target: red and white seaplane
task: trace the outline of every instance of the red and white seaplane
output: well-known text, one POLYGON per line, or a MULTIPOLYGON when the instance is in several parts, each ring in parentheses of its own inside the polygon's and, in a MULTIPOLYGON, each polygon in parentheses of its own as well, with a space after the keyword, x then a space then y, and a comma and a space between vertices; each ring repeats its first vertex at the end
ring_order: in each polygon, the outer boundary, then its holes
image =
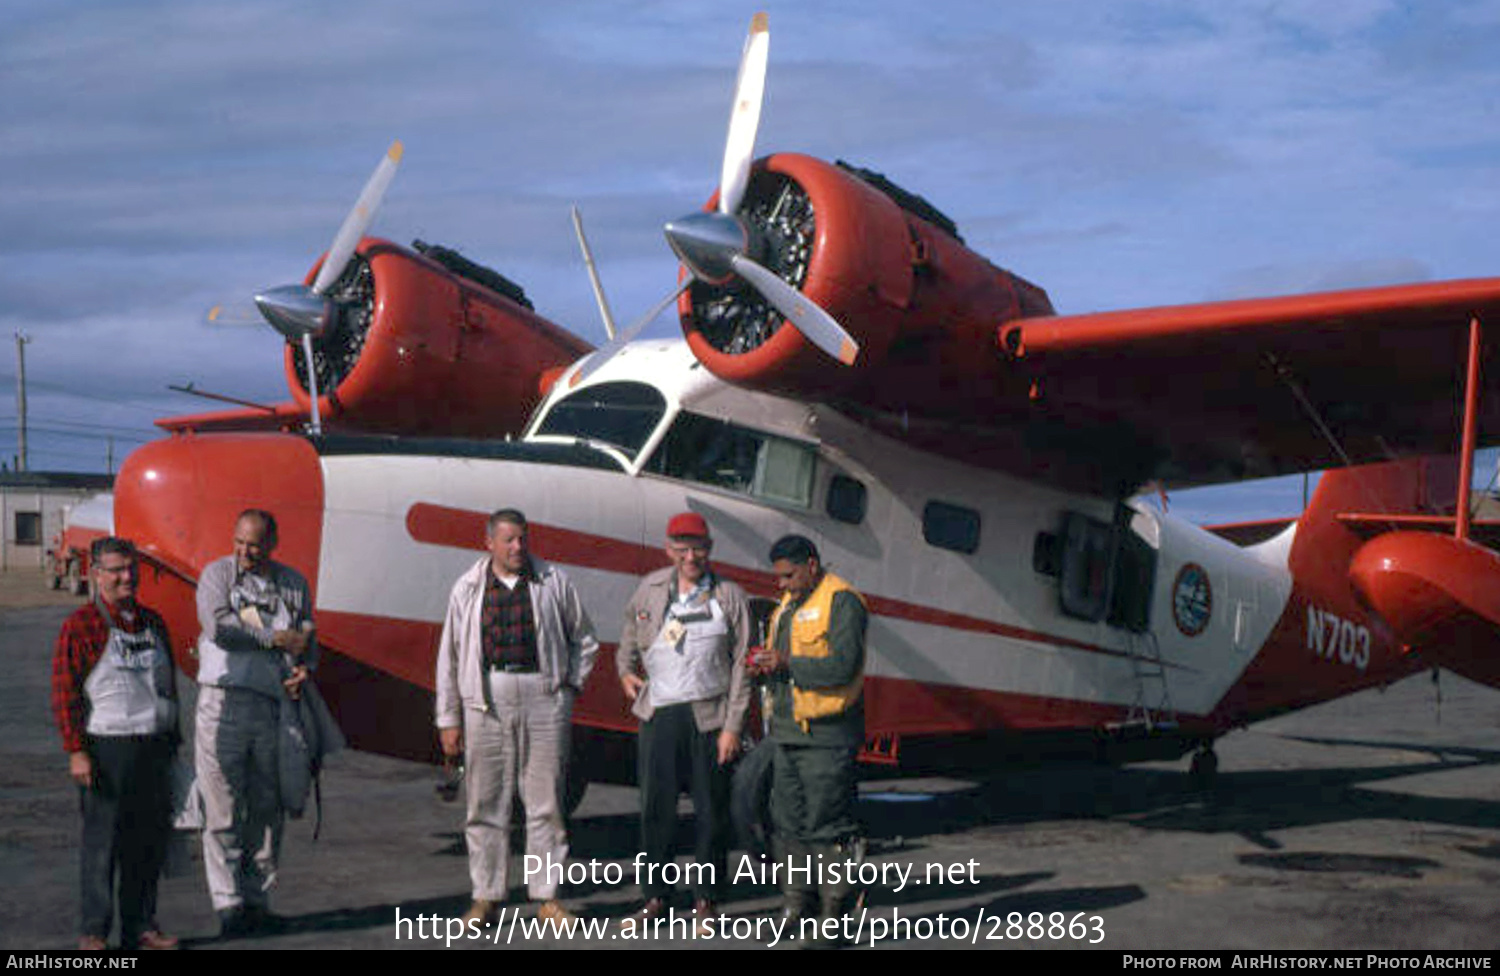
POLYGON ((571 573, 606 646, 576 712, 579 767, 587 776, 619 774, 633 728, 608 656, 636 577, 666 561, 659 540, 669 514, 694 509, 714 527, 716 566, 760 597, 774 596, 764 557, 772 540, 792 530, 815 538, 828 562, 870 598, 866 760, 900 765, 983 764, 1034 750, 1122 759, 1199 751, 1197 766, 1212 765, 1211 743, 1229 729, 1440 665, 1500 687, 1500 561, 1468 517, 1473 448, 1500 435, 1500 361, 1479 343, 1482 323, 1500 320, 1500 278, 1071 316, 1055 314, 1045 291, 968 250, 947 217, 875 174, 785 153, 751 162, 765 68, 766 23, 758 16, 745 47, 720 190, 704 212, 667 225, 686 272, 678 303, 686 341, 629 342, 629 329, 599 352, 536 316, 472 268, 361 237, 369 209, 301 286, 264 296, 269 319, 286 333, 291 405, 162 420, 171 436, 135 451, 116 482, 116 527, 145 553, 144 599, 164 611, 190 674, 194 583, 203 564, 227 551, 234 513, 250 505, 273 510, 282 522, 281 557, 312 580, 324 663, 318 681, 355 747, 430 760, 435 643, 450 583, 483 546, 483 517, 498 506, 520 507, 532 521, 534 550, 571 573), (1146 482, 1197 485, 1328 468, 1302 517, 1279 523, 1208 532, 1131 499, 1146 482))

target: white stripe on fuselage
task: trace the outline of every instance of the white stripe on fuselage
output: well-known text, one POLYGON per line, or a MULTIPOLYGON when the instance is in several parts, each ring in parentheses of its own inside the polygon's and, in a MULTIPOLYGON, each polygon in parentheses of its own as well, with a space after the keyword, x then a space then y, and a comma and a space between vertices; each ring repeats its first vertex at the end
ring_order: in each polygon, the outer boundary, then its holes
MULTIPOLYGON (((1292 533, 1247 551, 1175 519, 1157 515, 1161 545, 1151 618, 1165 672, 1167 698, 1154 678, 1143 686, 1140 666, 1126 655, 1145 648, 1147 640, 1108 626, 1064 617, 1057 609, 1056 581, 1035 572, 1029 565, 1035 532, 1054 528, 1063 510, 1098 510, 1102 504, 984 472, 982 483, 965 492, 960 466, 923 455, 924 470, 913 464, 909 449, 896 444, 861 459, 867 476, 894 471, 897 488, 916 471, 942 485, 941 498, 984 510, 986 542, 973 557, 933 549, 922 542, 921 497, 913 504, 872 483, 868 523, 856 529, 820 516, 655 476, 500 460, 403 456, 333 456, 322 458, 326 507, 319 579, 319 610, 441 624, 452 583, 482 552, 416 542, 407 529, 407 514, 418 502, 483 514, 501 505, 521 508, 533 522, 655 548, 667 516, 683 509, 704 512, 715 531, 715 561, 763 571, 769 542, 790 531, 817 538, 831 567, 867 594, 999 625, 1000 634, 889 615, 874 618, 868 640, 868 674, 918 682, 1126 707, 1140 702, 1196 715, 1208 714, 1240 676, 1283 612, 1292 586, 1286 564, 1292 533), (1170 587, 1180 567, 1190 561, 1204 566, 1215 589, 1215 607, 1204 633, 1188 638, 1173 625, 1170 587)), ((603 641, 617 641, 622 610, 638 580, 633 575, 566 563, 603 641)))

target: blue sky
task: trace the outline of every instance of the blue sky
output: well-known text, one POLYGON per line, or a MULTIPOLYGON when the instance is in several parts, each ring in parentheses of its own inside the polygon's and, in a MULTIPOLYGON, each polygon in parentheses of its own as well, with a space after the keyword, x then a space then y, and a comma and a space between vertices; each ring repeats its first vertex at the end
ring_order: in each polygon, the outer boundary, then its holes
MULTIPOLYGON (((14 453, 14 331, 26 331, 32 468, 100 469, 111 433, 118 455, 153 432, 152 418, 206 406, 164 388, 179 382, 262 401, 285 398, 279 339, 267 329, 213 329, 202 322, 209 305, 303 278, 391 139, 403 139, 407 156, 371 232, 406 243, 415 237, 448 244, 524 283, 540 312, 596 342, 602 335, 566 211, 581 206, 617 317, 628 320, 670 288, 676 272, 659 226, 700 204, 714 188, 743 32, 755 8, 770 12, 771 66, 758 151, 795 150, 877 168, 951 214, 974 249, 1046 287, 1061 312, 1077 312, 1398 282, 1493 275, 1500 210, 1500 0, 1404 3, 1387 0, 1278 0, 1253 4, 1118 0, 903 3, 606 3, 206 2, 10 0, 0 13, 0 335, 0 456, 14 453)), ((1300 480, 1272 489, 1254 486, 1179 495, 1173 509, 1206 519, 1289 514, 1301 500, 1300 480)))

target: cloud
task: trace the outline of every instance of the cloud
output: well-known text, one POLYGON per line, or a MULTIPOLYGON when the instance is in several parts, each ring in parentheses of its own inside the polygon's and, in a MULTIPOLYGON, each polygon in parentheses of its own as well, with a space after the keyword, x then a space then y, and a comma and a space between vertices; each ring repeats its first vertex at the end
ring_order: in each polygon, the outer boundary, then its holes
MULTIPOLYGON (((0 327, 34 333, 35 379, 155 401, 163 384, 188 379, 251 397, 281 397, 280 340, 257 329, 226 336, 199 325, 204 308, 300 277, 324 247, 390 140, 401 137, 408 151, 373 232, 404 243, 415 237, 446 244, 523 282, 541 310, 594 339, 599 330, 566 209, 580 203, 618 319, 629 320, 672 286, 677 269, 660 236, 661 222, 699 206, 714 188, 747 12, 677 0, 623 6, 598 0, 526 5, 445 0, 419 5, 391 0, 190 4, 184 0, 67 4, 22 0, 0 8, 0 327), (74 352, 106 348, 116 369, 98 369, 74 352)), ((1491 238, 1500 210, 1500 141, 1491 136, 1500 14, 1493 2, 1466 0, 1418 9, 1389 0, 1278 0, 1258 6, 1139 0, 806 4, 776 0, 761 151, 795 150, 876 168, 953 216, 977 249, 1047 288, 1061 310, 1076 311, 1399 280, 1493 274, 1491 238)), ((48 397, 44 410, 77 419, 100 406, 48 397)), ((147 416, 125 412, 148 434, 147 416)))

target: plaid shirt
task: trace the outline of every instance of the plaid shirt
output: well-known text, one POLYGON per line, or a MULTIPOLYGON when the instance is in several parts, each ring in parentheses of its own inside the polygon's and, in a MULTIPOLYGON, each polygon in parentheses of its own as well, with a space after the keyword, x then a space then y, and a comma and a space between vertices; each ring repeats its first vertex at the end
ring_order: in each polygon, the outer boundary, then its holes
POLYGON ((127 621, 112 610, 107 618, 94 602, 78 609, 65 620, 55 646, 51 692, 51 705, 66 751, 70 753, 83 750, 89 708, 84 688, 87 678, 106 650, 111 626, 117 626, 128 633, 139 633, 148 628, 154 629, 161 635, 163 646, 170 647, 165 622, 155 612, 137 604, 133 621, 127 621))
POLYGON ((529 560, 514 587, 508 587, 497 579, 493 571, 488 572, 481 613, 480 629, 483 658, 488 666, 516 666, 534 669, 538 667, 536 632, 528 583, 535 578, 529 560))

